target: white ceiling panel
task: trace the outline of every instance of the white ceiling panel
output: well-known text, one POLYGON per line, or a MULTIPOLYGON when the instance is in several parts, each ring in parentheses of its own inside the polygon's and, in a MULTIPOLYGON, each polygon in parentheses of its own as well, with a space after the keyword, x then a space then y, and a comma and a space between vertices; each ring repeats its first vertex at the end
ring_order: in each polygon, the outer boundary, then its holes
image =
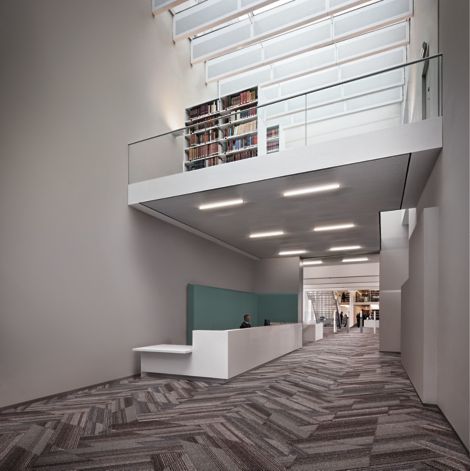
POLYGON ((399 209, 404 186, 408 159, 406 155, 280 178, 155 201, 147 202, 146 206, 248 253, 263 258, 276 256, 280 250, 306 249, 308 257, 332 256, 328 249, 334 245, 361 245, 363 249, 343 255, 378 252, 380 247, 379 232, 379 211, 399 209), (333 192, 289 198, 282 198, 283 191, 337 181, 342 187, 333 192), (241 206, 201 212, 198 208, 200 204, 241 197, 246 203, 241 206), (315 225, 339 223, 352 222, 357 226, 350 230, 319 233, 312 230, 315 225), (281 237, 253 239, 248 237, 251 232, 281 229, 286 233, 281 237))

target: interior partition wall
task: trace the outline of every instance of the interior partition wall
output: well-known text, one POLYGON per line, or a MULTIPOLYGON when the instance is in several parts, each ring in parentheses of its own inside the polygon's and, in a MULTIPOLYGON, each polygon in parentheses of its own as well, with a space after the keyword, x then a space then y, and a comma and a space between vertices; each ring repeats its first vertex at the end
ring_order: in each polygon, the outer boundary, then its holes
POLYGON ((229 289, 224 289, 211 286, 205 286, 189 284, 187 288, 187 343, 192 344, 192 330, 221 330, 238 329, 243 320, 244 314, 251 314, 252 326, 263 326, 265 319, 278 323, 298 323, 298 293, 261 293, 240 291, 229 289))

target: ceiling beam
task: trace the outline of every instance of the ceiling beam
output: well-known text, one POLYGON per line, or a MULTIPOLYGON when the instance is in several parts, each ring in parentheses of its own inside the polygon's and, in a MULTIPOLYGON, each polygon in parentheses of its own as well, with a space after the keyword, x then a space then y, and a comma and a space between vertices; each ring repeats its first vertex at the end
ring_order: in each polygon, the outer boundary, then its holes
POLYGON ((187 0, 152 0, 152 12, 154 16, 169 10, 185 2, 187 0))
POLYGON ((276 0, 208 0, 183 11, 177 13, 173 19, 173 40, 186 39, 218 26, 245 14, 274 2, 276 0))

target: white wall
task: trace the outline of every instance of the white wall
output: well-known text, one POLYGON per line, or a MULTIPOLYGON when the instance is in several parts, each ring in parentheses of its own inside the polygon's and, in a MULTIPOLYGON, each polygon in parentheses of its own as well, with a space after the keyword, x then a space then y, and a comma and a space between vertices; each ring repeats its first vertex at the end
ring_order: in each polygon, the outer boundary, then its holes
POLYGON ((368 255, 370 262, 354 263, 328 262, 322 265, 305 266, 303 270, 304 289, 332 290, 379 289, 379 258, 375 255, 368 255))
POLYGON ((439 263, 439 246, 438 242, 439 224, 439 212, 437 208, 424 208, 410 239, 409 278, 403 287, 402 294, 401 330, 402 348, 402 362, 421 400, 426 403, 437 403, 438 353, 437 348, 439 287, 438 283, 439 263))
POLYGON ((401 327, 401 287, 408 277, 408 227, 403 224, 404 210, 381 212, 381 241, 380 264, 380 350, 390 352, 401 352, 401 347, 400 343, 401 327))
POLYGON ((0 3, 0 54, 2 58, 0 123, 2 152, 0 162, 0 209, 1 227, 0 250, 0 406, 133 374, 137 369, 137 357, 129 350, 134 346, 163 342, 185 343, 186 286, 188 282, 252 291, 256 263, 127 207, 127 142, 182 125, 184 107, 213 92, 203 84, 203 66, 189 66, 189 44, 184 41, 172 45, 170 14, 153 19, 149 0, 42 0, 7 0, 0 3))
POLYGON ((300 274, 300 261, 299 257, 282 257, 280 258, 275 258, 263 259, 257 263, 255 282, 255 291, 259 293, 295 293, 299 291, 301 285, 300 274))
POLYGON ((418 224, 424 208, 437 206, 439 213, 438 251, 439 255, 438 292, 439 324, 437 334, 437 403, 466 446, 470 448, 469 425, 470 416, 469 405, 469 310, 468 292, 469 282, 469 111, 469 3, 465 0, 439 0, 439 49, 444 54, 443 87, 443 104, 444 108, 443 131, 444 146, 420 199, 417 210, 418 224))

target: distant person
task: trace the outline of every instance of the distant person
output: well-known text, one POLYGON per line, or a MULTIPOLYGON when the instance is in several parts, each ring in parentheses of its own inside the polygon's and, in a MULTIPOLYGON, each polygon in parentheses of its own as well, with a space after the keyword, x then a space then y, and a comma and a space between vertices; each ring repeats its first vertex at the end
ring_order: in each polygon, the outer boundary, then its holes
POLYGON ((357 326, 359 329, 360 325, 360 313, 357 313, 356 316, 357 326))
POLYGON ((343 320, 344 316, 342 310, 340 313, 340 326, 344 325, 343 324, 343 320))
POLYGON ((241 325, 240 324, 240 329, 247 328, 251 328, 251 315, 249 314, 245 314, 243 318, 243 321, 241 325))
POLYGON ((349 318, 347 314, 345 314, 344 317, 344 326, 347 327, 348 327, 349 323, 349 318))

